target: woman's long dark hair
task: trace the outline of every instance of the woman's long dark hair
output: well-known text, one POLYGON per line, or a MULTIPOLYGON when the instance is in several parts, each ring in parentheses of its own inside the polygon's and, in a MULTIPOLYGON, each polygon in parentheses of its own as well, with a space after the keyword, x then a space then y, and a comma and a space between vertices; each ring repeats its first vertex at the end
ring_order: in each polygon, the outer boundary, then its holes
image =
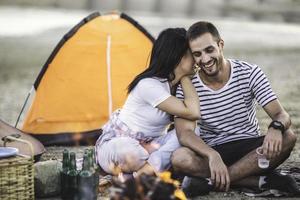
POLYGON ((188 42, 186 36, 186 30, 183 28, 169 28, 162 31, 159 35, 157 39, 154 43, 151 53, 150 63, 148 68, 144 71, 135 77, 133 81, 129 84, 128 89, 128 93, 130 93, 138 83, 138 82, 144 78, 153 77, 164 78, 168 80, 166 81, 171 81, 175 79, 174 69, 175 69, 188 49, 188 42))

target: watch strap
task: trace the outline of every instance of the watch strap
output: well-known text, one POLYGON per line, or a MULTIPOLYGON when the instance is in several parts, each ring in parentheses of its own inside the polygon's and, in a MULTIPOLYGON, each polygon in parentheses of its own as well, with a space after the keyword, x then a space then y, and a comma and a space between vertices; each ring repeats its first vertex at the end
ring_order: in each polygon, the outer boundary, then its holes
POLYGON ((273 120, 268 127, 269 129, 271 127, 275 129, 280 130, 283 135, 285 131, 285 127, 282 122, 275 120, 273 120))

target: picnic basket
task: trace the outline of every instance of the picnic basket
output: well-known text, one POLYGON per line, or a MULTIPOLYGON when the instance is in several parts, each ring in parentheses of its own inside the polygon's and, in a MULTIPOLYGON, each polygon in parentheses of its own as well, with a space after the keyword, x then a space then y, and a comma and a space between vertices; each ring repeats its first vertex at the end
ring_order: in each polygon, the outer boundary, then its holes
POLYGON ((6 143, 14 141, 25 143, 29 146, 32 154, 29 156, 19 154, 16 156, 5 158, 0 159, 0 200, 30 200, 34 199, 34 169, 33 165, 34 161, 33 156, 33 149, 32 144, 25 140, 20 139, 12 136, 7 136, 2 138, 4 142, 4 146, 6 146, 6 143))

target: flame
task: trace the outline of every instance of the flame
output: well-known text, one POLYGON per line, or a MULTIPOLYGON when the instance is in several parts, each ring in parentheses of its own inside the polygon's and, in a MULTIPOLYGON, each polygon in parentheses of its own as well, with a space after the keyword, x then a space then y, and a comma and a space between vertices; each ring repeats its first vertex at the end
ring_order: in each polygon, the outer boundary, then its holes
POLYGON ((174 196, 181 200, 187 200, 187 198, 184 193, 181 189, 176 189, 174 193, 174 196))
POLYGON ((122 172, 121 171, 118 175, 118 178, 120 182, 124 183, 126 181, 124 176, 122 172))
POLYGON ((73 141, 75 142, 75 146, 80 146, 80 140, 81 140, 83 136, 82 136, 81 132, 77 132, 73 134, 72 137, 73 141))
POLYGON ((180 184, 179 181, 175 180, 174 181, 171 177, 171 172, 167 171, 163 172, 159 174, 159 178, 163 181, 167 183, 173 184, 176 188, 175 193, 174 191, 174 196, 181 200, 187 200, 186 196, 185 195, 181 189, 179 188, 180 184))

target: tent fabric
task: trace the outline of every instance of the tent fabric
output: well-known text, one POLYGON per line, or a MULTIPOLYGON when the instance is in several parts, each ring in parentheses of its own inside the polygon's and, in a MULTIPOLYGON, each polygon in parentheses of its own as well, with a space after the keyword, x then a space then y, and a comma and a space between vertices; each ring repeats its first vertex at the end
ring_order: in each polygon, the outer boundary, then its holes
POLYGON ((32 103, 23 123, 22 130, 39 138, 43 136, 51 140, 51 135, 63 135, 75 133, 90 133, 94 130, 99 130, 102 125, 107 121, 111 112, 121 107, 124 103, 127 93, 127 87, 132 79, 147 67, 152 46, 154 39, 147 31, 131 18, 124 14, 111 14, 102 16, 98 13, 93 13, 84 19, 66 34, 58 44, 43 67, 34 84, 36 92, 32 103))

